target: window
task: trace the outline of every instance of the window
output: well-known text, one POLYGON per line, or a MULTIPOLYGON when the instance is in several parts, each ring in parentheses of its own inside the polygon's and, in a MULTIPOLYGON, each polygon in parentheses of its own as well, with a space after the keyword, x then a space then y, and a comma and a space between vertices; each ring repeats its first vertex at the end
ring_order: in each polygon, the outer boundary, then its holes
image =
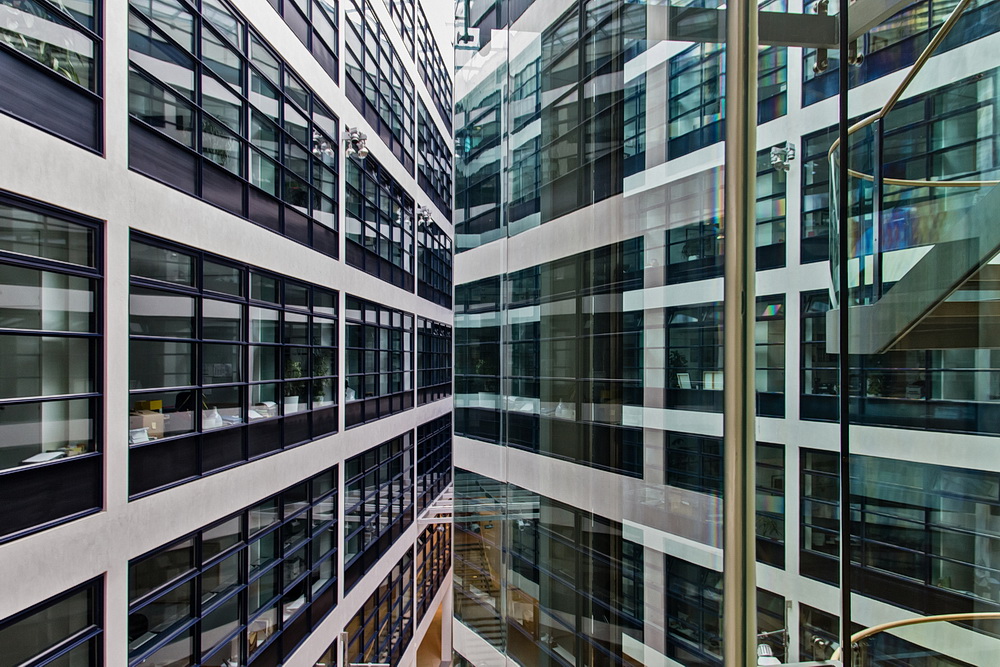
POLYGON ((337 431, 337 293, 190 249, 133 233, 131 251, 130 334, 130 418, 129 427, 131 491, 133 495, 212 472, 290 446, 337 431))
POLYGON ((622 126, 623 91, 621 86, 604 86, 602 80, 622 77, 624 42, 624 7, 610 3, 594 3, 579 1, 571 3, 571 8, 541 34, 540 89, 545 102, 541 108, 541 190, 540 213, 536 224, 542 224, 621 192, 623 171, 622 126))
POLYGON ((323 653, 315 663, 314 667, 337 667, 339 654, 339 649, 337 640, 334 640, 330 645, 323 653))
POLYGON ((347 460, 345 464, 345 545, 344 549, 345 575, 345 590, 350 590, 414 521, 414 457, 412 432, 408 432, 347 460))
POLYGON ((665 318, 667 323, 667 408, 721 412, 723 387, 722 324, 722 311, 720 303, 667 309, 665 318))
POLYGON ((417 431, 417 466, 416 489, 416 509, 418 514, 422 512, 452 483, 452 424, 451 415, 448 414, 418 426, 417 431))
POLYGON ((838 134, 838 127, 834 126, 802 137, 802 178, 801 259, 802 263, 821 261, 829 258, 829 236, 830 214, 829 206, 830 172, 828 152, 838 134))
POLYGON ((415 549, 416 588, 417 598, 417 624, 425 616, 451 567, 451 523, 440 523, 435 525, 429 525, 418 537, 415 549))
POLYGON ((6 509, 0 519, 0 537, 100 508, 102 504, 102 466, 100 458, 103 365, 101 355, 102 287, 101 231, 98 223, 17 197, 0 194, 0 344, 4 357, 0 367, 0 428, 4 433, 0 456, 0 500, 6 509))
MULTIPOLYGON (((756 514, 757 558, 758 562, 784 568, 784 446, 775 444, 756 443, 756 514)), ((723 497, 723 443, 721 438, 674 432, 665 432, 665 477, 667 485, 719 497, 723 497)))
POLYGON ((15 667, 29 664, 33 667, 61 667, 65 665, 76 667, 103 667, 102 606, 103 580, 98 579, 35 606, 8 619, 0 620, 0 645, 3 649, 0 662, 3 667, 15 667))
POLYGON ((306 635, 317 627, 337 602, 337 470, 335 466, 274 496, 129 563, 129 591, 128 648, 130 665, 196 663, 206 667, 222 667, 257 659, 275 665, 291 654, 306 635))
POLYGON ((721 497, 723 490, 722 472, 723 468, 722 449, 722 441, 718 438, 681 433, 667 432, 665 435, 666 483, 671 486, 714 495, 721 497))
POLYGON ((413 343, 413 315, 350 296, 347 299, 347 341, 346 360, 347 368, 346 423, 348 427, 381 418, 413 407, 413 343))
POLYGON ((757 152, 756 180, 755 229, 756 265, 758 270, 766 270, 785 266, 786 217, 786 205, 787 177, 786 172, 774 168, 770 161, 770 148, 757 152))
POLYGON ((129 72, 130 164, 131 168, 335 258, 338 252, 338 162, 339 124, 337 118, 236 12, 221 0, 205 4, 200 14, 179 0, 148 4, 133 2, 129 15, 130 68, 129 72))
POLYGON ((430 320, 418 317, 418 405, 438 400, 452 395, 451 377, 452 373, 452 327, 430 320))
POLYGON ((418 230, 418 276, 417 287, 418 295, 448 309, 452 309, 453 264, 452 241, 440 227, 432 221, 421 221, 418 230))
MULTIPOLYGON (((851 423, 977 433, 997 433, 1000 428, 996 419, 1000 404, 1000 351, 966 348, 926 350, 913 349, 893 350, 877 355, 853 356, 850 372, 851 423)), ((828 292, 824 291, 802 293, 803 310, 801 339, 802 373, 800 410, 803 419, 832 421, 837 420, 839 383, 838 356, 827 351, 826 314, 830 307, 828 292)))
POLYGON ((324 70, 335 83, 339 82, 339 57, 338 0, 270 0, 272 5, 324 70))
POLYGON ((414 201, 406 191, 371 155, 363 160, 353 157, 347 161, 346 216, 347 263, 409 292, 413 292, 414 254, 414 201))
MULTIPOLYGON (((456 103, 455 112, 456 125, 455 138, 455 230, 458 252, 476 247, 502 237, 506 232, 500 213, 501 190, 500 186, 501 144, 502 125, 500 119, 501 98, 499 91, 506 76, 499 71, 495 77, 489 77, 456 103)), ((523 217, 512 212, 511 219, 523 217)))
POLYGON ((518 513, 501 523, 487 508, 477 519, 462 513, 462 494, 471 478, 464 472, 456 484, 456 510, 464 519, 456 523, 455 615, 485 638, 497 641, 491 629, 492 601, 483 598, 501 595, 496 564, 502 561, 497 546, 502 533, 510 532, 509 552, 505 548, 501 567, 515 575, 504 578, 503 593, 507 600, 508 637, 516 637, 506 645, 511 658, 524 665, 551 664, 627 664, 623 644, 641 637, 645 590, 643 547, 626 539, 619 523, 511 485, 496 489, 476 483, 480 496, 465 496, 476 507, 491 507, 489 497, 506 497, 517 503, 518 513), (587 630, 599 623, 607 624, 609 632, 599 637, 587 630))
POLYGON ((508 334, 505 345, 505 362, 510 378, 507 419, 509 444, 566 460, 636 476, 641 475, 641 430, 623 426, 620 416, 624 406, 642 405, 642 358, 639 353, 643 329, 643 311, 625 309, 624 294, 642 284, 643 241, 641 237, 508 274, 504 291, 509 300, 508 334))
POLYGON ((460 285, 456 287, 455 346, 455 432, 466 437, 498 443, 500 435, 500 277, 496 276, 471 283, 460 285))
POLYGON ((839 453, 804 449, 800 451, 801 469, 801 528, 800 574, 836 585, 839 578, 839 532, 840 528, 839 509, 839 453))
POLYGON ((440 211, 450 220, 452 212, 452 152, 423 103, 418 96, 418 138, 417 179, 421 188, 431 199, 440 211))
POLYGON ((452 131, 453 93, 453 87, 448 70, 428 21, 424 13, 422 5, 418 2, 417 18, 418 22, 418 31, 417 36, 418 52, 416 61, 421 78, 430 92, 432 100, 448 131, 452 131))
POLYGON ((646 124, 646 77, 645 73, 626 85, 623 109, 624 116, 623 127, 623 142, 625 165, 625 175, 629 176, 645 170, 646 124))
POLYGON ((383 0, 402 39, 407 52, 412 59, 414 56, 414 24, 415 0, 383 0))
POLYGON ((413 554, 408 551, 394 567, 348 624, 346 630, 349 640, 346 656, 349 663, 380 663, 397 664, 412 638, 414 629, 412 589, 413 583, 413 554))
POLYGON ((0 21, 0 111, 37 126, 46 131, 95 152, 102 151, 102 60, 103 56, 101 6, 100 0, 90 0, 65 4, 56 0, 23 0, 19 2, 3 2, 3 17, 0 21))
POLYGON ((347 77, 345 92, 352 103, 364 116, 407 171, 412 174, 414 169, 414 86, 382 25, 368 0, 347 0, 344 6, 347 26, 345 33, 345 69, 347 77))
POLYGON ((785 373, 785 324, 784 295, 777 296, 757 297, 756 302, 755 343, 756 369, 755 378, 757 401, 757 415, 764 417, 785 417, 784 395, 785 373))
POLYGON ((799 632, 800 660, 809 661, 817 660, 824 661, 830 658, 834 650, 834 645, 839 645, 840 621, 836 615, 824 612, 804 604, 800 604, 799 632))
MULTIPOLYGON (((666 188, 670 219, 666 235, 667 283, 674 284, 723 276, 724 262, 724 217, 715 204, 709 201, 721 187, 719 169, 713 169, 670 183, 666 188)), ((785 266, 785 235, 786 179, 785 172, 777 170, 770 165, 770 148, 757 152, 756 206, 756 264, 758 271, 785 266)))
MULTIPOLYGON (((723 589, 722 572, 706 568, 673 556, 665 556, 666 606, 666 655, 682 664, 706 667, 722 666, 722 626, 723 589)), ((757 588, 757 624, 760 631, 785 629, 784 599, 776 594, 757 588)), ((782 655, 785 649, 780 643, 782 636, 771 637, 780 648, 776 655, 782 655)))
POLYGON ((826 314, 830 307, 829 294, 827 290, 812 292, 804 292, 801 296, 801 332, 800 336, 801 364, 801 383, 800 412, 802 419, 836 420, 839 410, 837 395, 839 383, 839 363, 838 356, 827 351, 826 326, 826 314))
MULTIPOLYGON (((932 0, 921 0, 911 4, 863 36, 858 42, 858 52, 864 54, 864 60, 848 69, 850 89, 877 80, 890 73, 911 66, 953 9, 955 3, 932 0)), ((946 52, 997 32, 1000 18, 1000 6, 989 0, 972 3, 959 19, 947 39, 938 47, 936 54, 946 52)), ((817 59, 816 49, 803 49, 802 80, 802 105, 807 106, 837 94, 839 61, 837 51, 832 49, 828 51, 829 68, 817 74, 813 68, 817 59)), ((817 0, 806 0, 802 13, 816 13, 817 0)), ((836 15, 839 10, 838 0, 829 3, 828 15, 836 15)))
POLYGON ((764 443, 756 443, 756 511, 757 561, 784 569, 785 518, 784 447, 780 445, 764 443))
MULTIPOLYGON (((722 304, 703 304, 667 309, 667 363, 668 379, 667 406, 672 408, 722 412, 723 370, 722 345, 722 304)), ((783 297, 759 297, 756 302, 755 348, 756 354, 757 413, 761 416, 784 417, 784 316, 783 297)))
MULTIPOLYGON (((725 45, 720 43, 706 43, 692 46, 669 60, 668 112, 668 154, 671 159, 687 154, 721 141, 724 137, 725 111, 724 97, 725 81, 725 45)), ((787 107, 787 47, 768 46, 758 48, 758 125, 785 115, 787 107)), ((758 3, 762 9, 785 11, 785 0, 758 3)))
POLYGON ((722 665, 722 612, 723 592, 722 573, 699 566, 676 557, 665 556, 667 656, 683 664, 722 665))

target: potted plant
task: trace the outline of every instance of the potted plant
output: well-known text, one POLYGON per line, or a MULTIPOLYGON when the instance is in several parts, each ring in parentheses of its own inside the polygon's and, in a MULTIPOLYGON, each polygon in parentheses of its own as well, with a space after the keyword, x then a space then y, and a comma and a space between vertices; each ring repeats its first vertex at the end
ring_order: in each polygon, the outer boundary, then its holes
MULTIPOLYGON (((330 359, 328 351, 318 350, 313 353, 313 376, 320 378, 324 378, 329 375, 330 369, 330 359)), ((315 406, 327 404, 331 404, 333 400, 328 400, 326 394, 326 390, 330 381, 326 379, 315 379, 312 384, 313 386, 313 401, 315 406)))
POLYGON ((286 380, 284 387, 284 414, 291 414, 299 411, 299 407, 300 397, 303 392, 304 385, 302 381, 286 381, 296 378, 300 378, 304 375, 301 361, 290 358, 286 360, 284 376, 286 380))

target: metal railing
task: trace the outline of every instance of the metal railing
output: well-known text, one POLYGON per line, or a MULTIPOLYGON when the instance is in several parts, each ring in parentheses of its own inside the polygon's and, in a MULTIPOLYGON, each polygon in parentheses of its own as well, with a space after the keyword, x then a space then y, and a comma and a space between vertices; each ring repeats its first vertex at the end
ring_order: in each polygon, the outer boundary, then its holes
MULTIPOLYGON (((937 622, 963 622, 981 620, 1000 620, 1000 612, 971 612, 963 613, 917 617, 876 625, 854 633, 851 637, 852 646, 857 645, 864 640, 881 633, 894 629, 907 626, 937 622)), ((838 646, 831 657, 831 661, 840 661, 843 650, 838 646)))
MULTIPOLYGON (((898 102, 903 94, 956 24, 972 0, 960 0, 944 23, 927 45, 907 72, 902 81, 879 111, 852 125, 847 132, 848 136, 884 118, 898 102)), ((985 187, 1000 184, 1000 181, 962 181, 883 178, 882 183, 907 187, 964 187, 968 188, 985 187)), ((852 177, 868 181, 875 181, 875 174, 866 174, 853 169, 847 169, 852 177)), ((832 144, 828 152, 828 158, 832 159, 840 144, 839 136, 832 144)))

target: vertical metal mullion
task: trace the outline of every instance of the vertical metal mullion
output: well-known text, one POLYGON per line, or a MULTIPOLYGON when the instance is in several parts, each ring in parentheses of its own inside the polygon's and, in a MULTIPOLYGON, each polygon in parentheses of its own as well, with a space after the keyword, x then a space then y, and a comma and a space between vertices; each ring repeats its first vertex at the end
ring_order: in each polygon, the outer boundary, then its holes
MULTIPOLYGON (((873 285, 872 300, 882 299, 883 293, 882 220, 882 201, 884 189, 883 162, 882 158, 884 138, 884 122, 880 119, 873 124, 874 132, 873 141, 872 166, 874 178, 872 196, 872 236, 871 249, 873 260, 873 285)), ((849 157, 849 148, 844 148, 844 158, 849 157)), ((865 277, 861 276, 860 284, 863 288, 865 277)))
MULTIPOLYGON (((850 288, 847 271, 848 245, 849 167, 849 114, 848 99, 849 83, 847 54, 850 45, 849 22, 849 2, 841 0, 839 4, 839 40, 838 99, 839 118, 838 127, 839 149, 837 205, 838 211, 838 263, 837 290, 839 294, 839 339, 840 375, 839 426, 840 448, 839 471, 840 493, 840 533, 839 537, 840 591, 841 603, 840 616, 841 662, 845 665, 852 665, 851 623, 850 485, 850 369, 851 363, 849 334, 850 288)), ((880 173, 876 173, 876 182, 881 180, 880 173)), ((864 383, 858 394, 864 394, 864 383)))
POLYGON ((731 0, 726 12, 725 95, 726 112, 725 149, 724 330, 724 472, 723 663, 731 667, 756 665, 755 504, 755 481, 754 458, 755 434, 754 332, 755 320, 755 209, 758 39, 757 35, 758 9, 756 0, 731 0))

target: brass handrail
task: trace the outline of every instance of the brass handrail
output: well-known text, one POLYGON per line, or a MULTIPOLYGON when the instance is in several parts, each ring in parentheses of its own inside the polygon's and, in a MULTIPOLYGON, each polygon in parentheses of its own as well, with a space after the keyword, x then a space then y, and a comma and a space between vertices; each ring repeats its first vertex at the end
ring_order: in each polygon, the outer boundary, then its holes
MULTIPOLYGON (((938 47, 948 35, 972 0, 960 0, 947 19, 909 69, 903 79, 880 110, 849 127, 847 131, 848 136, 885 117, 898 102, 902 95, 938 47)), ((884 178, 882 182, 892 185, 915 187, 982 187, 1000 184, 1000 181, 939 181, 884 178)), ((874 182, 874 176, 850 169, 848 173, 856 178, 874 182)), ((828 158, 832 157, 834 152, 840 146, 840 136, 832 144, 828 152, 828 158)))
MULTIPOLYGON (((1000 619, 1000 612, 971 612, 918 617, 885 623, 870 627, 855 633, 851 637, 851 645, 856 644, 862 640, 872 636, 898 627, 935 622, 943 622, 966 621, 986 619, 1000 619)), ((838 647, 830 658, 831 661, 841 659, 842 648, 838 647)))

